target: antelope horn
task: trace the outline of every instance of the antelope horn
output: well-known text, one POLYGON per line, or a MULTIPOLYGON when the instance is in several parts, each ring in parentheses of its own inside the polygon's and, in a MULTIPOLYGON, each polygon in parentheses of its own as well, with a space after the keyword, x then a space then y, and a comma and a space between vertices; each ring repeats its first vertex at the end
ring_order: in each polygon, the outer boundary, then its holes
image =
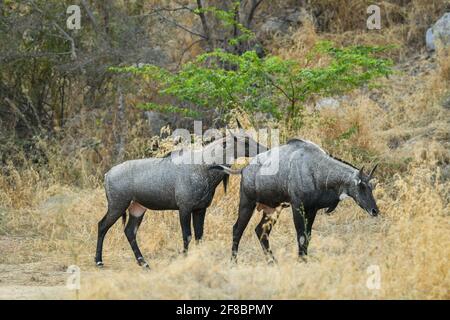
POLYGON ((241 124, 237 118, 236 119, 237 125, 240 130, 244 129, 243 128, 241 124))

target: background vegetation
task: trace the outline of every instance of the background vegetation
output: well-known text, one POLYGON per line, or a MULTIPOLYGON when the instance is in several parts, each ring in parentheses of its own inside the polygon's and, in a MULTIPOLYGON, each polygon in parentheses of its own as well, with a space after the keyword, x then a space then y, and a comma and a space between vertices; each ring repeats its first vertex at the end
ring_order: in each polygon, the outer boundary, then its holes
POLYGON ((76 264, 82 268, 81 298, 449 298, 449 233, 450 168, 449 141, 450 51, 444 49, 432 54, 424 50, 424 31, 450 8, 449 1, 394 0, 381 2, 382 29, 370 31, 365 28, 367 0, 333 1, 242 1, 240 7, 233 1, 82 1, 82 30, 68 32, 65 25, 67 1, 2 1, 0 8, 0 297, 77 297, 64 288, 67 265, 76 264), (236 219, 239 177, 232 177, 230 190, 225 196, 220 188, 207 215, 205 242, 193 247, 187 259, 179 255, 182 244, 177 215, 172 212, 148 212, 137 239, 153 268, 149 273, 138 269, 120 225, 114 226, 105 243, 105 269, 98 271, 93 265, 97 222, 106 212, 102 176, 112 165, 126 159, 161 155, 176 147, 166 136, 176 127, 192 125, 192 118, 203 118, 205 126, 226 126, 230 114, 239 118, 246 127, 276 127, 282 131, 282 142, 296 135, 313 141, 356 166, 380 161, 376 194, 382 214, 377 220, 367 216, 350 201, 343 202, 331 217, 321 213, 315 222, 308 264, 295 260, 295 237, 289 209, 283 211, 271 237, 279 265, 267 267, 253 231, 256 216, 244 235, 239 265, 233 267, 228 264, 232 225, 236 219), (380 265, 382 281, 380 291, 366 288, 368 265, 380 265), (351 67, 356 60, 366 63, 379 63, 360 79, 351 67), (128 71, 146 71, 137 78, 111 71, 120 66, 132 66, 128 71), (279 29, 268 28, 267 22, 296 14, 279 29), (209 84, 224 80, 229 92, 212 89, 209 84), (323 97, 331 95, 340 106, 323 107, 323 97), (387 51, 370 54, 365 47, 390 47, 387 51), (345 77, 349 87, 340 88, 339 76, 345 77), (312 91, 302 91, 306 84, 317 84, 312 91), (309 79, 307 70, 320 72, 309 79), (333 61, 345 69, 333 68, 333 61), (358 81, 347 81, 349 74, 358 81), (211 91, 198 90, 206 85, 211 91), (163 111, 157 114, 147 107, 163 111), (290 114, 293 99, 296 107, 290 114), (337 82, 327 87, 329 80, 337 82))

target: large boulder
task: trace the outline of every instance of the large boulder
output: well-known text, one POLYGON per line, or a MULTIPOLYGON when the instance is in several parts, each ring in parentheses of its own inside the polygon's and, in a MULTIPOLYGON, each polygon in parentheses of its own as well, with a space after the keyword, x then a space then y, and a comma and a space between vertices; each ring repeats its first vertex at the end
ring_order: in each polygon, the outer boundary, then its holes
POLYGON ((444 97, 442 100, 442 103, 441 103, 443 107, 450 110, 450 92, 448 92, 444 97))
POLYGON ((268 34, 273 34, 282 33, 286 32, 288 28, 288 24, 282 19, 277 17, 270 17, 261 27, 261 31, 268 34))
POLYGON ((426 45, 429 51, 435 50, 437 46, 442 46, 446 47, 450 46, 450 12, 443 15, 432 27, 427 30, 426 35, 426 45))
POLYGON ((307 12, 303 9, 286 9, 282 16, 273 16, 266 18, 266 21, 261 25, 260 30, 263 34, 283 34, 289 31, 289 29, 297 27, 305 23, 306 20, 310 20, 312 19, 307 12))
POLYGON ((325 97, 327 98, 323 98, 317 101, 315 106, 317 110, 326 109, 337 109, 339 108, 341 104, 340 101, 334 98, 330 97, 325 97))
POLYGON ((430 26, 426 32, 426 46, 428 50, 433 51, 436 49, 435 46, 435 41, 432 28, 430 26))

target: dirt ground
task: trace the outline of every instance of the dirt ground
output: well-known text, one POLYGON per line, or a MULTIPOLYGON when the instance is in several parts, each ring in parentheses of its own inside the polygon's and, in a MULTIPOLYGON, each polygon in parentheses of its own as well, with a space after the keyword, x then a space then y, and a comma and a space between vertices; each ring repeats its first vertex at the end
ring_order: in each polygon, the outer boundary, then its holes
MULTIPOLYGON (((0 299, 70 299, 73 293, 66 289, 65 282, 67 274, 62 268, 58 268, 44 260, 39 262, 16 264, 0 264, 0 299)), ((11 237, 2 236, 0 239, 0 252, 7 254, 14 254, 15 248, 20 248, 20 239, 11 237)))

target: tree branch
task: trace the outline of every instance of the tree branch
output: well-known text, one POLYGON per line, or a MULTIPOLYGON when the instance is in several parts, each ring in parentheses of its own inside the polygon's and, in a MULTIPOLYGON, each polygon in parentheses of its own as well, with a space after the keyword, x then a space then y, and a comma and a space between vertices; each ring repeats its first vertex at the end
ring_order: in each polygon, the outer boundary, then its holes
POLYGON ((29 130, 35 134, 36 132, 35 128, 30 124, 26 117, 19 109, 14 103, 14 102, 7 98, 4 98, 4 101, 8 103, 8 104, 14 112, 14 113, 20 117, 25 125, 29 130))
MULTIPOLYGON (((69 41, 71 44, 71 56, 72 60, 75 60, 77 56, 76 53, 75 41, 74 40, 64 29, 59 26, 56 22, 52 21, 52 25, 56 27, 63 35, 65 39, 69 41)), ((34 10, 38 11, 43 17, 44 15, 43 11, 39 8, 33 0, 30 1, 31 5, 36 9, 34 10)))
POLYGON ((251 23, 254 17, 254 15, 258 7, 262 2, 264 0, 251 0, 251 5, 250 10, 245 22, 245 26, 248 28, 250 28, 251 23))
POLYGON ((271 85, 280 91, 291 103, 295 103, 295 97, 293 97, 291 98, 287 92, 280 86, 275 83, 275 81, 271 75, 266 75, 266 78, 270 81, 271 85))
POLYGON ((180 59, 175 69, 176 71, 179 68, 182 62, 184 55, 196 44, 202 41, 205 41, 205 39, 198 39, 190 44, 189 46, 184 49, 180 56, 180 59))
POLYGON ((53 24, 64 36, 70 43, 71 45, 71 59, 74 60, 77 58, 76 51, 75 42, 73 38, 66 32, 65 32, 63 28, 62 28, 55 22, 53 22, 53 24))
POLYGON ((88 2, 87 4, 86 0, 81 0, 81 2, 88 15, 89 18, 94 26, 94 27, 98 32, 99 28, 97 22, 92 12, 89 7, 88 2))
POLYGON ((150 12, 144 14, 138 15, 130 16, 130 18, 136 18, 145 17, 149 16, 154 15, 161 12, 174 12, 186 10, 191 12, 195 11, 193 9, 188 7, 189 6, 180 6, 182 7, 171 8, 163 7, 157 8, 154 10, 150 12))
POLYGON ((187 32, 193 35, 200 37, 204 39, 208 39, 206 36, 191 30, 184 26, 173 20, 169 19, 163 15, 159 13, 156 14, 164 20, 187 32))
POLYGON ((15 60, 25 59, 34 58, 49 57, 53 56, 66 55, 71 55, 71 54, 70 50, 69 52, 38 52, 26 53, 20 54, 16 53, 8 56, 0 57, 0 62, 3 63, 7 63, 11 62, 15 60))
POLYGON ((240 22, 240 12, 241 0, 240 0, 235 4, 234 11, 234 23, 235 21, 233 28, 233 36, 236 38, 238 35, 238 25, 240 22))
POLYGON ((213 46, 211 42, 211 37, 209 28, 207 22, 205 14, 203 9, 202 2, 201 0, 197 0, 197 4, 198 14, 200 18, 205 36, 207 41, 210 46, 209 50, 210 49, 211 51, 213 48, 213 46))

